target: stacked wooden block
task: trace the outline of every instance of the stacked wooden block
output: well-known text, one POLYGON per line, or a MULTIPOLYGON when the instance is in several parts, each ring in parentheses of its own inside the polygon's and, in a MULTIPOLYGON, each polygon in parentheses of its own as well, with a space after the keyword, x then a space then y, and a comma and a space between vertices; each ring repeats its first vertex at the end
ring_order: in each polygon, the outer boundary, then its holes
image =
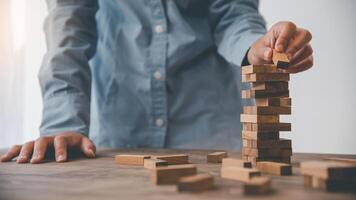
POLYGON ((243 144, 242 154, 244 159, 250 161, 254 164, 259 161, 272 161, 277 162, 290 163, 292 153, 291 140, 283 139, 280 138, 280 131, 291 131, 291 123, 280 123, 280 115, 287 115, 291 114, 291 98, 289 98, 289 91, 288 82, 290 78, 289 73, 284 72, 274 65, 270 64, 266 64, 264 65, 251 65, 242 67, 242 82, 250 84, 250 89, 242 91, 242 98, 254 100, 254 104, 249 106, 244 106, 241 116, 241 120, 243 128, 242 134, 243 144))

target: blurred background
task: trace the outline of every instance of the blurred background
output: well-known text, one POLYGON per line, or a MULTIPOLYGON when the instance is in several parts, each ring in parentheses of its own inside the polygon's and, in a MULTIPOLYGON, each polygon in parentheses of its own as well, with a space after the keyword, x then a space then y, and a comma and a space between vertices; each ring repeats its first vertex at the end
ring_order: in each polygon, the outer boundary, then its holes
MULTIPOLYGON (((309 71, 292 76, 290 89, 293 102, 293 114, 284 120, 292 122, 292 133, 286 133, 282 135, 293 140, 293 152, 356 154, 356 66, 355 62, 356 52, 356 1, 352 0, 272 0, 261 0, 260 9, 266 20, 269 27, 276 22, 284 20, 291 20, 299 26, 309 29, 313 34, 312 44, 314 49, 315 66, 309 71)), ((0 148, 8 147, 14 144, 19 144, 38 137, 38 129, 41 119, 42 102, 37 78, 37 74, 41 64, 42 58, 46 50, 45 39, 43 32, 43 22, 47 13, 46 5, 44 0, 0 0, 0 148)))

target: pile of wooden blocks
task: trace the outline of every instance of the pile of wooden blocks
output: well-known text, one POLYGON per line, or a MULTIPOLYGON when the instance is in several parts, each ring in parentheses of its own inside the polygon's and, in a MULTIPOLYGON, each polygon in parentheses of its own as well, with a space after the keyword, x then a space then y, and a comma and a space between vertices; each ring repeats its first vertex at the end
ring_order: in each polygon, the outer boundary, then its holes
POLYGON ((255 165, 257 161, 270 161, 287 163, 291 162, 292 149, 291 140, 284 139, 280 139, 280 131, 291 131, 291 123, 280 123, 280 115, 287 115, 291 114, 291 98, 289 98, 289 82, 290 78, 289 73, 285 72, 275 65, 281 65, 285 67, 287 61, 281 61, 274 58, 275 64, 251 65, 242 67, 242 82, 250 84, 250 90, 242 90, 242 98, 254 100, 254 106, 243 106, 243 113, 241 114, 243 147, 242 151, 243 159, 250 161, 255 165))
POLYGON ((183 192, 200 192, 213 189, 214 185, 214 181, 213 177, 209 174, 197 174, 197 168, 194 164, 189 164, 189 159, 188 155, 183 154, 171 155, 160 155, 156 156, 146 155, 133 155, 119 154, 121 155, 116 155, 115 160, 117 164, 122 165, 129 165, 142 166, 150 170, 151 174, 151 179, 154 185, 176 185, 178 191, 183 192))
POLYGON ((334 191, 332 192, 339 191, 337 192, 344 191, 356 191, 356 163, 352 163, 335 161, 310 161, 301 163, 301 172, 304 177, 304 185, 310 187, 320 189, 326 191, 334 191))

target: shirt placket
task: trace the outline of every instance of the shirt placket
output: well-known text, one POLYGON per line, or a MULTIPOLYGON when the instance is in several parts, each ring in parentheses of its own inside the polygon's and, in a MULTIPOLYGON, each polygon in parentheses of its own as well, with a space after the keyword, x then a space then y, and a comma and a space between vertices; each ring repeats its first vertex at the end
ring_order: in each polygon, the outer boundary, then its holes
POLYGON ((152 29, 153 32, 151 45, 150 60, 151 85, 152 103, 152 107, 151 111, 152 113, 150 123, 153 134, 153 145, 156 147, 162 147, 164 146, 168 123, 167 118, 167 97, 165 80, 166 74, 167 44, 168 40, 167 35, 167 22, 164 10, 164 7, 161 0, 150 0, 153 20, 152 29))

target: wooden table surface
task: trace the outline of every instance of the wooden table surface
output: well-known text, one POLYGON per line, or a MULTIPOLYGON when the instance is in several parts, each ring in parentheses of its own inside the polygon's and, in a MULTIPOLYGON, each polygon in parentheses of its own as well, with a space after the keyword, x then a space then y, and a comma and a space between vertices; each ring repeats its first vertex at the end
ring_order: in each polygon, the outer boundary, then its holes
MULTIPOLYGON (((241 182, 223 179, 220 178, 220 164, 206 164, 206 154, 213 151, 197 150, 174 150, 164 149, 160 150, 140 149, 102 149, 97 152, 97 158, 89 160, 87 159, 76 159, 66 163, 62 163, 48 162, 41 164, 34 165, 30 164, 23 164, 19 165, 14 162, 0 163, 0 200, 10 200, 14 199, 39 200, 43 199, 58 200, 67 200, 74 199, 78 200, 103 199, 117 199, 166 200, 185 199, 183 200, 208 199, 285 199, 291 200, 294 199, 356 199, 356 193, 333 193, 325 192, 309 188, 303 186, 303 180, 298 167, 300 161, 309 160, 318 160, 330 155, 302 154, 293 154, 293 176, 282 177, 276 176, 270 176, 272 179, 273 192, 266 196, 261 196, 247 197, 243 195, 241 182), (175 186, 156 186, 151 183, 149 171, 143 167, 119 166, 115 163, 113 157, 119 153, 138 153, 154 155, 161 154, 170 154, 185 153, 190 156, 190 161, 198 166, 198 172, 211 173, 215 177, 216 189, 198 194, 184 193, 178 193, 175 186)), ((239 158, 241 153, 233 152, 229 152, 229 156, 239 158)), ((334 156, 341 157, 356 158, 356 156, 351 156, 331 155, 334 156)))

